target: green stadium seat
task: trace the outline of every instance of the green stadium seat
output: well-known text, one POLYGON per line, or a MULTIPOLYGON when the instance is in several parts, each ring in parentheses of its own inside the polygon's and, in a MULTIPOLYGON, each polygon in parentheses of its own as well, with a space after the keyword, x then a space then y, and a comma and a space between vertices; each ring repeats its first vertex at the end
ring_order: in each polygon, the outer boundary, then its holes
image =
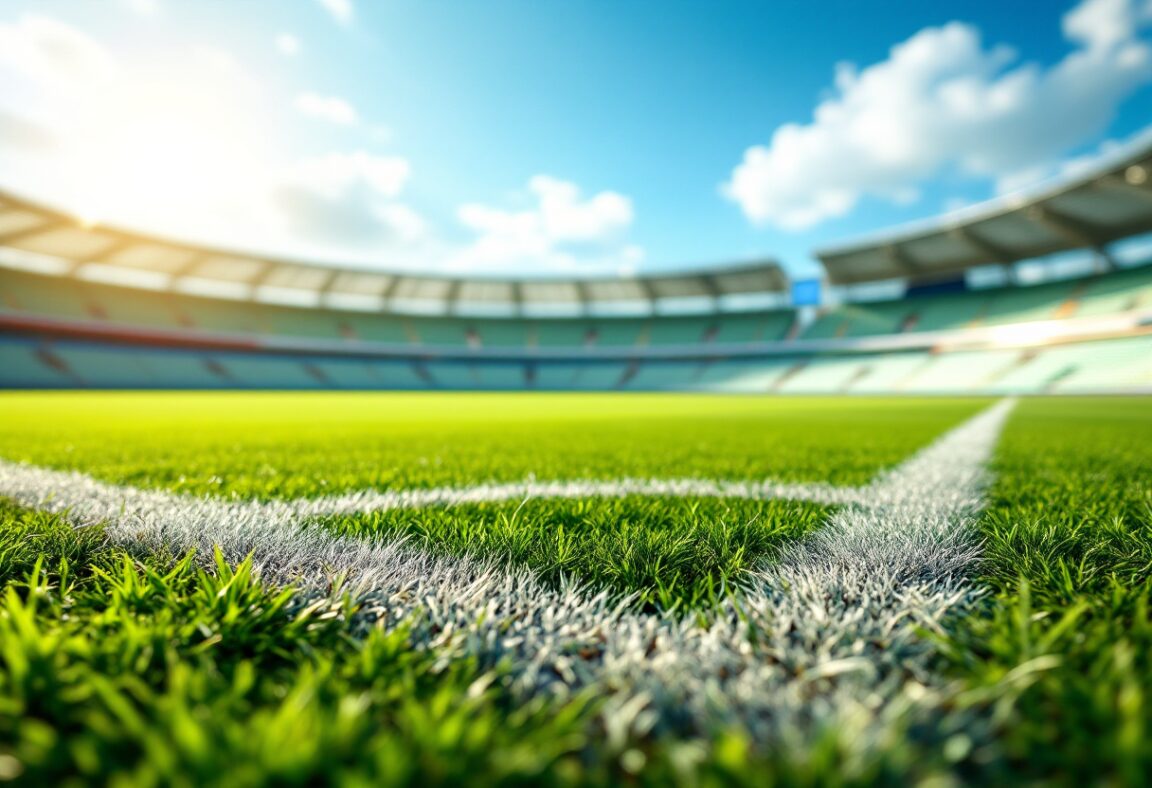
POLYGON ((52 388, 71 385, 75 382, 66 373, 43 362, 37 355, 37 342, 28 340, 0 338, 0 388, 52 388))
POLYGON ((782 393, 806 393, 823 394, 838 393, 846 389, 853 380, 860 376, 865 364, 862 359, 849 357, 819 357, 812 360, 799 371, 783 380, 776 390, 782 393))
POLYGON ((1058 317, 1058 311, 1073 295, 1077 284, 1074 280, 1033 286, 997 289, 989 298, 982 322, 988 325, 1000 325, 1012 323, 1054 319, 1058 317))
POLYGON ((499 390, 523 390, 526 386, 526 365, 521 363, 478 363, 473 365, 473 373, 480 388, 499 390))
POLYGON ((573 388, 578 372, 582 369, 581 365, 557 363, 540 363, 535 366, 533 385, 535 389, 546 390, 567 390, 573 388))
POLYGON ((528 332, 527 327, 522 321, 510 320, 495 320, 490 319, 473 321, 472 326, 478 338, 480 347, 522 349, 528 345, 528 332))
POLYGON ((795 360, 790 358, 765 359, 730 361, 717 361, 704 365, 698 375, 694 388, 735 393, 767 393, 784 374, 796 364, 795 360))
POLYGON ((1070 364, 1068 373, 1053 383, 1053 390, 1064 392, 1079 392, 1127 390, 1137 386, 1152 386, 1152 336, 1144 335, 1130 338, 1104 340, 1068 346, 1070 364))
POLYGON ((977 322, 982 315, 985 307, 986 296, 978 293, 967 293, 931 296, 925 296, 908 299, 907 312, 910 322, 907 331, 918 332, 959 329, 967 327, 977 322))
POLYGON ((930 362, 920 367, 901 386, 901 391, 931 393, 962 392, 984 389, 993 385, 996 379, 1013 365, 1017 353, 1012 351, 958 351, 947 353, 940 353, 932 357, 930 362))
POLYGON ((392 316, 355 313, 342 313, 339 323, 343 328, 343 334, 349 338, 359 341, 389 344, 406 344, 410 341, 404 327, 402 319, 392 316))
POLYGON ((575 319, 563 319, 536 320, 529 327, 529 337, 534 337, 536 345, 543 348, 556 347, 579 347, 584 346, 588 333, 593 326, 587 321, 575 319))
POLYGON ((917 370, 931 360, 930 353, 922 351, 888 353, 886 354, 870 354, 863 359, 859 377, 855 378, 848 387, 848 391, 863 393, 878 393, 902 390, 903 384, 915 374, 917 370))
POLYGON ((596 335, 595 347, 619 347, 643 344, 641 340, 646 332, 646 321, 621 318, 607 318, 597 320, 593 325, 596 335))
POLYGON ((1077 300, 1076 316, 1091 316, 1118 313, 1139 308, 1152 308, 1152 264, 1137 268, 1118 271, 1087 280, 1083 291, 1077 300))
POLYGON ((268 357, 251 354, 219 354, 214 359, 236 386, 248 388, 316 389, 325 387, 325 382, 308 373, 305 361, 284 357, 268 357))
POLYGON ((706 317, 666 317, 652 320, 649 326, 648 339, 650 345, 676 345, 695 344, 705 341, 710 331, 715 332, 716 320, 706 317))
POLYGON ((414 318, 409 319, 409 323, 420 344, 427 346, 442 347, 464 347, 469 345, 468 337, 472 327, 468 322, 453 318, 414 318))
POLYGON ((92 315, 89 310, 80 283, 56 277, 48 277, 3 269, 0 273, 0 308, 42 316, 66 319, 91 319, 92 315))
POLYGON ((621 382, 627 369, 627 365, 623 363, 601 363, 584 365, 575 371, 572 384, 576 389, 604 390, 617 388, 621 382))
POLYGON ((801 339, 831 339, 841 337, 847 330, 847 318, 838 308, 822 313, 811 323, 805 328, 801 335, 801 339))
POLYGON ((455 362, 436 362, 426 364, 427 371, 437 388, 456 389, 472 389, 479 387, 479 381, 470 364, 455 362))
POLYGON ((700 371, 701 363, 694 361, 685 362, 647 362, 639 365, 634 375, 624 384, 624 388, 635 390, 677 390, 691 387, 700 371))

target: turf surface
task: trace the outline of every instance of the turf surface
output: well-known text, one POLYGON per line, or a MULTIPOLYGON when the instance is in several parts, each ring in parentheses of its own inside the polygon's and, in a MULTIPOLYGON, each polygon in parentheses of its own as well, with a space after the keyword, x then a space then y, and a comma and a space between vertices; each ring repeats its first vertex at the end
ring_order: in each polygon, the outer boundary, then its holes
POLYGON ((968 758, 990 761, 1001 779, 1057 780, 1071 784, 1142 784, 1152 772, 1152 749, 1145 737, 1152 728, 1152 474, 1152 402, 1147 399, 1042 399, 1025 402, 1006 431, 994 469, 999 478, 980 528, 986 541, 981 581, 995 594, 984 615, 959 623, 950 653, 956 675, 962 677, 973 695, 1002 715, 996 738, 968 758))
POLYGON ((105 480, 205 494, 262 497, 312 496, 364 488, 402 488, 537 479, 615 479, 623 476, 824 481, 840 485, 866 483, 880 468, 893 465, 989 402, 975 399, 908 401, 859 399, 847 410, 835 399, 777 399, 668 395, 459 394, 111 393, 62 393, 2 394, 5 423, 0 432, 0 457, 89 472, 105 480))
POLYGON ((569 577, 632 599, 639 609, 669 609, 679 606, 705 611, 743 581, 747 573, 786 543, 818 528, 827 515, 827 507, 789 501, 746 501, 703 498, 628 498, 623 499, 543 500, 409 511, 399 510, 339 518, 325 524, 338 532, 371 537, 406 535, 436 552, 490 556, 535 570, 545 580, 555 584, 569 577))
MULTIPOLYGON (((932 780, 1138 783, 1152 768, 1152 749, 1144 741, 1152 723, 1152 632, 1148 599, 1152 586, 1152 402, 1135 399, 1022 401, 1008 424, 993 469, 998 478, 979 528, 986 543, 977 583, 989 592, 982 605, 940 634, 940 670, 954 682, 943 712, 893 729, 865 759, 851 758, 833 730, 804 753, 777 748, 737 728, 686 737, 592 696, 517 703, 500 671, 483 670, 467 658, 412 649, 402 633, 364 632, 347 597, 311 598, 263 586, 242 566, 203 569, 179 557, 135 554, 105 543, 99 529, 73 530, 56 517, 0 506, 0 775, 42 784, 75 778, 143 783, 479 782, 814 783, 932 780)), ((983 402, 944 400, 784 400, 654 397, 321 397, 289 395, 112 395, 5 395, 0 456, 86 470, 104 479, 212 494, 275 497, 375 486, 466 484, 489 479, 661 476, 803 479, 859 485, 979 409, 983 402)), ((571 576, 655 608, 685 606, 704 614, 752 566, 822 523, 826 508, 800 503, 627 498, 473 505, 336 518, 324 526, 362 535, 401 534, 444 553, 480 553, 534 568, 552 583, 571 576)))

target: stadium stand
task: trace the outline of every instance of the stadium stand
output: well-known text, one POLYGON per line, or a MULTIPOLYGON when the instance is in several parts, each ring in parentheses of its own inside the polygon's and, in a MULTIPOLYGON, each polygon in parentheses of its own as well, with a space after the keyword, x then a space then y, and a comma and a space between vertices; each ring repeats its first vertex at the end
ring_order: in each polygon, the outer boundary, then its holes
POLYGON ((86 223, 15 197, 0 195, 0 387, 45 388, 94 387, 572 390, 678 390, 791 394, 1132 392, 1152 389, 1152 244, 1120 261, 1112 249, 1152 232, 1152 137, 1075 178, 871 239, 816 252, 839 299, 812 314, 787 304, 788 279, 773 261, 670 275, 563 280, 454 278, 330 267, 205 248, 86 223), (1030 285, 968 286, 974 269, 1000 267, 1005 282, 1019 282, 1016 266, 1083 249, 1099 262, 1093 273, 1030 285), (854 299, 853 287, 884 282, 900 282, 905 296, 882 301, 854 299))

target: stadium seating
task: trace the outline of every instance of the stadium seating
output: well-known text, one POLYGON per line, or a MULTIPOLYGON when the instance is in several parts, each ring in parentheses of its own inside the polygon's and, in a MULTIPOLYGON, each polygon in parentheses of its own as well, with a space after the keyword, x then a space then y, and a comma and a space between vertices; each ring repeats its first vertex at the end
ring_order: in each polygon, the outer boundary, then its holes
POLYGON ((999 325, 1037 320, 1046 320, 1058 318, 1061 309, 1073 296, 1079 282, 1074 281, 1038 285, 1027 287, 996 289, 988 299, 984 310, 981 315, 981 324, 999 325))
POLYGON ((575 370, 571 384, 572 388, 591 390, 609 390, 618 388, 628 368, 625 363, 591 364, 580 367, 575 370))
POLYGON ((37 355, 37 344, 32 342, 8 339, 0 340, 0 386, 11 388, 54 388, 79 382, 47 363, 37 355))
POLYGON ((910 303, 905 308, 906 330, 918 332, 957 329, 967 327, 976 323, 983 314, 987 296, 983 294, 964 293, 956 294, 925 296, 909 299, 910 303))
POLYGON ((406 389, 427 388, 427 382, 417 374, 411 363, 400 361, 327 360, 315 362, 315 366, 320 369, 335 388, 348 389, 406 389))
POLYGON ((1121 312, 1141 307, 1152 308, 1152 265, 1147 265, 1139 268, 1123 270, 1096 277, 1086 282, 1083 291, 1078 298, 1076 314, 1080 316, 1089 316, 1121 312))
POLYGON ((852 382, 860 376, 865 366, 864 361, 858 357, 816 357, 782 381, 776 390, 781 393, 812 393, 825 394, 840 393, 846 390, 852 382))
MULTIPOLYGON (((673 315, 530 318, 409 315, 286 306, 141 289, 3 269, 0 314, 75 321, 68 340, 37 338, 37 329, 0 337, 0 387, 165 387, 615 390, 708 390, 738 392, 815 393, 1070 392, 1152 389, 1152 338, 1144 335, 1044 347, 943 352, 926 346, 883 352, 865 347, 785 354, 768 344, 757 358, 724 358, 728 345, 790 342, 797 314, 791 310, 673 315), (92 325, 219 335, 219 339, 170 348, 77 338, 92 325), (662 355, 682 347, 693 349, 684 359, 662 355), (266 339, 275 340, 264 353, 254 350, 266 339)), ((1116 314, 1152 307, 1151 265, 1080 279, 1039 285, 909 297, 898 301, 847 304, 822 312, 798 338, 833 340, 1116 314)))
POLYGON ((532 323, 530 327, 530 344, 543 348, 570 347, 584 347, 587 342, 587 337, 591 327, 587 322, 579 320, 560 320, 542 320, 532 323))
POLYGON ((795 359, 777 358, 761 360, 724 361, 712 362, 701 369, 693 387, 702 390, 712 390, 735 393, 768 393, 781 377, 796 364, 795 359))
POLYGON ((674 317, 651 321, 648 333, 648 342, 653 345, 678 344, 695 344, 710 341, 716 332, 715 320, 710 318, 684 317, 674 317))
POLYGON ((901 386, 901 390, 907 392, 932 393, 963 392, 986 389, 992 385, 999 374, 1012 363, 1011 355, 1003 351, 963 351, 938 354, 932 357, 930 362, 918 368, 901 386))
POLYGON ((822 311, 803 333, 803 339, 824 339, 881 335, 890 333, 950 330, 982 325, 1000 325, 1077 316, 1091 316, 1123 312, 1143 306, 1152 307, 1152 264, 1142 267, 1087 278, 1029 286, 1007 287, 948 294, 912 296, 896 301, 846 304, 822 311))
POLYGON ((997 380, 994 385, 995 391, 1003 393, 1022 393, 1045 392, 1058 380, 1069 373, 1074 367, 1074 360, 1058 348, 1051 348, 1046 350, 1036 350, 1018 353, 1014 363, 997 380))
POLYGON ((471 328, 475 333, 479 346, 497 348, 505 347, 522 348, 530 345, 529 326, 522 321, 512 320, 484 320, 486 321, 472 321, 471 328))
MULTIPOLYGON (((514 349, 572 347, 611 348, 757 342, 786 340, 795 318, 792 310, 776 310, 763 313, 678 316, 523 319, 419 316, 283 306, 152 291, 5 270, 0 308, 9 312, 177 330, 190 328, 213 333, 292 337, 330 341, 355 341, 441 348, 477 347, 514 349)), ((964 328, 979 325, 999 325, 1072 316, 1093 316, 1152 306, 1152 265, 1080 280, 952 294, 916 296, 897 301, 847 304, 822 312, 802 333, 801 339, 829 339, 964 328)))
POLYGON ((526 385, 526 365, 518 363, 489 363, 481 365, 473 365, 473 372, 479 388, 499 390, 523 390, 526 385))
POLYGON ((717 328, 713 341, 719 343, 740 343, 783 340, 787 338, 789 332, 795 322, 795 314, 790 310, 774 310, 756 315, 727 315, 716 323, 717 328))
POLYGON ((930 354, 922 351, 869 355, 864 358, 859 377, 855 379, 850 388, 851 392, 866 393, 884 393, 901 391, 904 383, 914 375, 919 368, 930 362, 930 354))
POLYGON ((675 390, 689 387, 694 381, 701 365, 688 362, 647 362, 639 365, 625 382, 624 387, 637 390, 675 390))
POLYGON ((1058 349, 1069 361, 1068 372, 1052 383, 1052 390, 1064 393, 1142 389, 1152 386, 1152 336, 1145 335, 1139 337, 1109 340, 1069 346, 1058 349))
POLYGON ((314 358, 247 352, 167 349, 71 340, 48 343, 30 338, 0 337, 0 387, 14 388, 150 388, 420 389, 563 390, 692 390, 755 393, 808 394, 937 393, 1067 393, 1152 390, 1152 333, 1121 338, 1075 343, 1025 351, 1010 348, 933 353, 922 351, 834 355, 821 357, 791 356, 705 361, 593 362, 430 362, 322 357, 314 358))

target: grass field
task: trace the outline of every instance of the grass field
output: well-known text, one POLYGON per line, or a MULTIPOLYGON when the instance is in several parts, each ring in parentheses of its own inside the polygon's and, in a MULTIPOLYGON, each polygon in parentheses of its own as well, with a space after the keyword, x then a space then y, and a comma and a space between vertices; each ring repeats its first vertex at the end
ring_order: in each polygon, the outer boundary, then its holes
POLYGON ((1150 771, 1152 531, 1152 402, 1136 399, 1025 400, 1009 412, 975 399, 772 399, 670 396, 178 394, 34 394, 0 396, 0 779, 158 784, 365 783, 844 783, 906 781, 1137 783, 1150 771))

